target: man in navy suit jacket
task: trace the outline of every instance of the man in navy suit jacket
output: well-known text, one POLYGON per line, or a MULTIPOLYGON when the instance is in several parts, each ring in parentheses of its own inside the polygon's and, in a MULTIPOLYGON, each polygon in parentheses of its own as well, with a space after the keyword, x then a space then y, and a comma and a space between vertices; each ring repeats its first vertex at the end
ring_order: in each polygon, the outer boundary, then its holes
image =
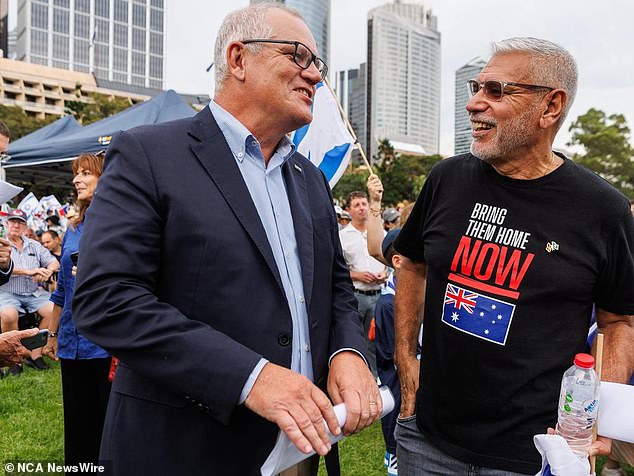
POLYGON ((263 4, 251 6, 228 15, 218 35, 215 53, 217 82, 215 101, 193 118, 136 129, 119 135, 109 148, 105 168, 84 226, 73 313, 78 328, 85 336, 120 358, 105 425, 101 458, 110 462, 112 474, 212 474, 243 475, 258 474, 281 429, 302 451, 326 454, 331 448, 322 419, 332 432, 356 433, 376 420, 382 408, 378 390, 365 360, 365 341, 347 268, 343 261, 329 187, 321 172, 295 150, 285 135, 310 121, 315 87, 326 71, 307 26, 293 9, 263 4), (345 402, 349 415, 343 429, 339 428, 331 405, 345 402))

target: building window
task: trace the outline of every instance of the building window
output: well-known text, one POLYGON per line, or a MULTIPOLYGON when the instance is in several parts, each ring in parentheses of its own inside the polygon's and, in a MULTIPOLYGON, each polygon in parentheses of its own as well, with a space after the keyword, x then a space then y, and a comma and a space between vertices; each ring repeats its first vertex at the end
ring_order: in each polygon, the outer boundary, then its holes
POLYGON ((67 63, 69 59, 69 37, 63 35, 53 34, 53 58, 57 60, 62 60, 67 63))
POLYGON ((114 0, 114 17, 115 21, 118 21, 126 23, 128 22, 128 2, 125 0, 114 0))
POLYGON ((48 36, 45 31, 31 30, 31 46, 32 54, 37 55, 41 55, 46 56, 48 53, 48 36))
POLYGON ((114 45, 119 46, 126 47, 127 49, 128 43, 128 29, 126 25, 116 24, 115 22, 114 27, 114 45))
POLYGON ((57 6, 65 8, 69 8, 70 6, 70 0, 54 0, 53 3, 56 7, 57 6))
POLYGON ((74 17, 74 35, 77 37, 87 39, 90 37, 90 19, 88 15, 84 15, 76 13, 74 17))
POLYGON ((109 40, 109 22, 105 20, 95 19, 95 41, 108 44, 109 40))
POLYGON ((109 0, 95 0, 95 13, 96 17, 109 18, 109 0))
POLYGON ((132 84, 144 86, 145 84, 145 78, 142 76, 134 76, 133 74, 132 79, 132 84))
POLYGON ((162 79, 163 77, 163 59, 160 57, 150 56, 149 65, 149 76, 153 78, 157 78, 162 79))
POLYGON ((109 51, 108 46, 97 44, 95 46, 95 54, 94 61, 96 67, 108 68, 109 64, 109 51))
POLYGON ((122 73, 114 72, 113 75, 113 80, 117 82, 127 82, 127 75, 126 73, 122 73))
POLYGON ((74 8, 76 12, 90 13, 90 0, 74 0, 74 8))
POLYGON ((145 51, 146 45, 146 34, 144 30, 137 28, 132 28, 132 50, 145 51))
POLYGON ((151 4, 152 7, 157 7, 162 9, 164 7, 163 0, 151 0, 150 4, 151 4))
POLYGON ((156 31, 163 32, 163 10, 151 9, 150 16, 150 28, 156 31))
POLYGON ((69 32, 69 11, 55 8, 53 12, 53 31, 57 33, 61 33, 68 34, 69 32))
POLYGON ((150 32, 150 53, 154 54, 163 55, 163 35, 158 33, 150 32))
POLYGON ((127 72, 127 67, 128 61, 127 63, 128 54, 127 50, 118 48, 114 48, 113 59, 113 63, 114 70, 118 71, 127 72))
POLYGON ((73 60, 75 65, 89 65, 89 42, 83 40, 75 39, 74 42, 73 60))
POLYGON ((48 29, 48 6, 34 3, 31 6, 31 17, 32 27, 44 29, 48 29))
POLYGON ((145 61, 146 57, 144 53, 138 53, 133 51, 131 61, 132 61, 131 65, 131 69, 133 74, 142 75, 146 75, 145 65, 145 61))
POLYGON ((136 26, 145 27, 146 23, 146 9, 145 5, 141 5, 134 3, 132 12, 133 16, 133 25, 136 26))

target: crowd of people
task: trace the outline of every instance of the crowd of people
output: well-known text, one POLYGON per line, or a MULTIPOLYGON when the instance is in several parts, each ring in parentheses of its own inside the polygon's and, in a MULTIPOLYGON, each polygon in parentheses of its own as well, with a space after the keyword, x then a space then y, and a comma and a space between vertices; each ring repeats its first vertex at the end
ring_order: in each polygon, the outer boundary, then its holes
MULTIPOLYGON (((216 93, 210 104, 193 118, 125 131, 114 139, 106 155, 82 154, 73 164, 78 213, 63 234, 54 218, 39 242, 26 236, 26 214, 16 209, 7 215, 7 239, 0 240, 0 363, 18 376, 22 360, 39 369, 47 367, 41 353, 61 362, 66 463, 108 461, 110 474, 198 474, 201 468, 233 474, 256 475, 289 439, 307 459, 278 473, 284 476, 315 476, 322 455, 330 475, 339 474, 338 450, 328 435, 353 434, 376 422, 383 410, 378 384, 389 386, 396 399, 396 409, 382 420, 387 474, 515 476, 537 473, 542 465, 532 437, 555 425, 560 378, 577 352, 584 352, 592 311, 605 338, 603 380, 626 383, 634 372, 634 221, 631 202, 606 182, 551 148, 578 88, 576 62, 565 49, 547 40, 516 38, 495 43, 489 64, 469 84, 472 152, 443 160, 433 168, 415 204, 385 208, 381 178, 371 174, 365 191, 352 191, 343 207, 334 206, 327 181, 296 149, 286 134, 310 122, 316 85, 328 74, 307 25, 296 11, 281 4, 259 3, 228 14, 221 27, 215 45, 216 93), (49 329, 47 345, 29 353, 19 342, 37 330, 20 331, 19 311, 41 315, 40 327, 49 329), (341 426, 332 406, 343 402, 349 414, 341 426), (120 359, 111 389, 112 355, 120 359)), ((588 454, 611 455, 611 440, 599 435, 588 454)), ((0 126, 0 153, 6 137, 0 126)))

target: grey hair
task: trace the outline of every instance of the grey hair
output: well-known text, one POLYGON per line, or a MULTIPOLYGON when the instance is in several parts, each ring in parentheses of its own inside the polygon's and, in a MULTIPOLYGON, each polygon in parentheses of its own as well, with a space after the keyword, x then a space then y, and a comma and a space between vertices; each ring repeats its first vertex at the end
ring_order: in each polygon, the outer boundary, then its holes
MULTIPOLYGON (((295 9, 274 1, 266 1, 254 4, 244 8, 233 11, 226 16, 217 34, 214 51, 215 86, 218 91, 228 74, 228 68, 226 54, 228 46, 233 42, 253 38, 270 39, 274 32, 266 20, 266 14, 269 10, 276 9, 284 11, 304 21, 302 15, 295 9)), ((254 51, 261 49, 262 45, 255 43, 247 45, 254 51)))
POLYGON ((563 124, 574 101, 577 89, 578 73, 576 62, 570 53, 558 44, 546 40, 529 37, 516 37, 492 43, 492 50, 493 56, 512 53, 525 53, 531 56, 530 67, 530 75, 537 84, 565 90, 567 94, 567 101, 557 127, 563 124))

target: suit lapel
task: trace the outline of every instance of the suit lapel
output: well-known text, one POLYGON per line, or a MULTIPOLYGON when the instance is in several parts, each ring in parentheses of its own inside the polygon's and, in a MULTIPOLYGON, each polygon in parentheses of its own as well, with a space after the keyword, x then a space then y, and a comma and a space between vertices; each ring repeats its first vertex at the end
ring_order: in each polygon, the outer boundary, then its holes
POLYGON ((191 149, 218 189, 237 218, 260 252, 282 290, 283 288, 281 280, 270 245, 256 208, 236 163, 233 155, 209 108, 204 108, 196 117, 189 133, 197 142, 191 145, 191 149))
POLYGON ((296 158, 298 156, 294 155, 283 165, 283 174, 286 186, 290 207, 293 220, 298 251, 301 267, 304 291, 306 298, 306 306, 309 310, 313 286, 314 262, 313 230, 309 198, 305 175, 301 164, 299 164, 296 158))

